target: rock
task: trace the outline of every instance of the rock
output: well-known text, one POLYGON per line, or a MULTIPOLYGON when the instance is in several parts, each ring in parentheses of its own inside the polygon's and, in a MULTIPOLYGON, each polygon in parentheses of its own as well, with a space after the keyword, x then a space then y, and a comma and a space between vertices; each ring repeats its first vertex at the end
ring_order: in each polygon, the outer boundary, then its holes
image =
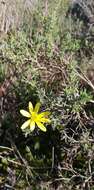
POLYGON ((94 0, 72 0, 69 7, 67 14, 67 15, 71 15, 74 20, 75 20, 79 19, 81 22, 82 20, 85 25, 92 24, 94 23, 94 0))

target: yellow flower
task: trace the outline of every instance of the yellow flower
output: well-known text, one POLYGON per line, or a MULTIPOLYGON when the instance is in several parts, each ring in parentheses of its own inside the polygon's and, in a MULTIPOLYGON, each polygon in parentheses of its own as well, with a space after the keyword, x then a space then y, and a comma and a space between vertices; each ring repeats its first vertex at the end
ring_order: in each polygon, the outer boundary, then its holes
POLYGON ((28 118, 29 118, 26 122, 25 121, 21 127, 22 131, 23 130, 29 127, 32 132, 35 128, 35 123, 42 131, 46 132, 46 126, 45 128, 44 123, 49 123, 51 122, 49 118, 48 120, 48 116, 50 115, 50 112, 46 111, 41 113, 38 113, 40 108, 40 105, 42 104, 38 103, 34 106, 36 107, 34 109, 33 106, 31 102, 29 102, 29 112, 27 111, 22 109, 21 111, 20 109, 20 113, 24 116, 28 118))

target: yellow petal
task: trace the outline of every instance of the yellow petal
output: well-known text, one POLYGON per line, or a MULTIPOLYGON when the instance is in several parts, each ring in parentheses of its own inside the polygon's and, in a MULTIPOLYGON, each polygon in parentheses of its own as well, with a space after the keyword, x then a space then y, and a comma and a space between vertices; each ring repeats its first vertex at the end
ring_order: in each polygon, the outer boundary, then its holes
POLYGON ((41 105, 39 101, 35 106, 34 111, 34 112, 38 113, 39 110, 41 105))
POLYGON ((50 123, 52 121, 50 119, 46 118, 40 118, 40 122, 46 123, 50 123))
POLYGON ((26 123, 25 121, 21 127, 22 131, 23 130, 29 126, 30 124, 31 119, 30 121, 30 119, 26 121, 26 123))
POLYGON ((36 122, 37 125, 42 131, 46 132, 47 130, 45 126, 41 123, 40 122, 36 122))
POLYGON ((32 121, 30 123, 30 129, 32 132, 35 128, 35 123, 36 122, 32 121))
POLYGON ((51 113, 48 111, 44 111, 46 112, 43 112, 37 115, 40 117, 46 117, 50 115, 51 113))
POLYGON ((30 118, 31 117, 30 113, 24 110, 20 110, 20 113, 24 116, 30 118))
POLYGON ((31 102, 29 102, 29 111, 31 114, 33 110, 33 106, 31 102))

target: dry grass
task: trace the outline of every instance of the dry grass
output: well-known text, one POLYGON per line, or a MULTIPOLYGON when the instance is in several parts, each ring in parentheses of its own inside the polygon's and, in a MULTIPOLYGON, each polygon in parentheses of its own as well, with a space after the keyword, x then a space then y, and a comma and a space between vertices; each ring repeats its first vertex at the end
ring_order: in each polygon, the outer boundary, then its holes
POLYGON ((12 0, 5 0, 7 1, 3 0, 5 1, 0 1, 0 30, 1 34, 4 33, 6 33, 12 29, 14 29, 18 28, 22 25, 25 20, 26 19, 27 19, 29 24, 31 24, 32 20, 32 17, 33 11, 37 3, 37 0, 14 0, 16 1, 12 0))

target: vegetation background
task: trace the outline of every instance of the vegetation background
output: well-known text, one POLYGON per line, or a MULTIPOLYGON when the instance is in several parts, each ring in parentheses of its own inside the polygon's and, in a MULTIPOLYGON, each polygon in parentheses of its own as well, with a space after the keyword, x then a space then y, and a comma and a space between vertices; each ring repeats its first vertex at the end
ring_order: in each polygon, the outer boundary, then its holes
POLYGON ((83 20, 67 14, 70 6, 70 0, 19 0, 4 0, 0 2, 0 189, 25 190, 64 190, 94 190, 94 54, 93 33, 94 29, 93 24, 88 27, 83 20), (35 105, 39 100, 42 105, 42 110, 47 109, 51 111, 51 125, 47 126, 47 132, 43 133, 37 129, 32 133, 23 133, 20 127, 23 121, 19 111, 22 108, 26 108, 30 100, 35 105))

